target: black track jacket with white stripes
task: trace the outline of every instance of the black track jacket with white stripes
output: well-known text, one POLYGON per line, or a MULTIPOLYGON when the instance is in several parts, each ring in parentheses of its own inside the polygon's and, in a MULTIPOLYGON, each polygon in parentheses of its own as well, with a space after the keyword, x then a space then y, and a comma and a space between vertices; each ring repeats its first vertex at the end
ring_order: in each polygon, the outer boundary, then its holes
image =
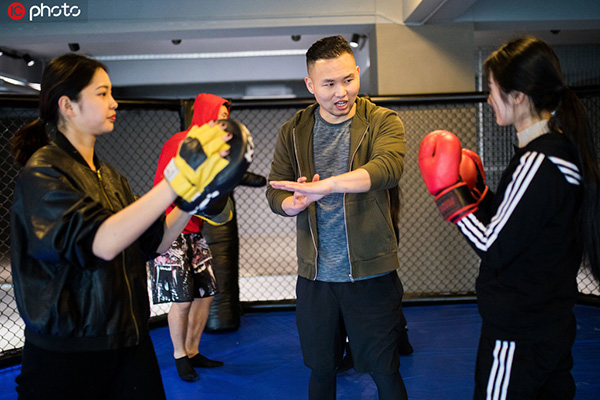
POLYGON ((582 259, 582 247, 578 235, 582 191, 578 157, 575 147, 564 135, 557 133, 547 133, 538 137, 516 152, 501 178, 495 195, 489 193, 480 205, 480 209, 459 221, 457 225, 468 241, 481 258, 480 271, 476 284, 476 290, 480 312, 483 322, 482 329, 485 334, 498 338, 512 340, 548 337, 554 333, 558 334, 571 319, 578 292, 576 278, 582 259))

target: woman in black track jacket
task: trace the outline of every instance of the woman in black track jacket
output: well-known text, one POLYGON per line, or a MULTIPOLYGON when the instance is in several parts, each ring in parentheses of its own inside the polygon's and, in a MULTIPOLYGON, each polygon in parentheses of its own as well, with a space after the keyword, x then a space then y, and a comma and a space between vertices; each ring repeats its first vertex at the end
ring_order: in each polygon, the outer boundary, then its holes
POLYGON ((425 137, 419 149, 419 165, 427 187, 446 220, 455 223, 481 259, 480 272, 475 284, 482 326, 476 366, 474 399, 574 399, 575 385, 570 372, 573 362, 571 351, 575 338, 576 325, 573 310, 578 294, 577 273, 584 260, 588 262, 596 279, 600 278, 600 175, 596 150, 583 105, 564 81, 557 56, 546 43, 530 36, 511 40, 489 56, 484 65, 490 90, 488 101, 500 126, 515 126, 519 147, 502 175, 495 194, 488 190, 481 160, 477 154, 461 147, 458 138, 448 131, 433 131, 425 137))
POLYGON ((530 37, 510 41, 484 61, 490 89, 488 102, 493 108, 499 126, 513 125, 517 131, 518 149, 503 174, 495 194, 488 192, 478 205, 478 210, 459 220, 457 226, 481 258, 480 274, 477 279, 476 290, 482 322, 482 330, 477 359, 475 399, 573 399, 575 394, 575 385, 570 372, 573 362, 571 354, 576 328, 573 310, 578 294, 576 277, 585 255, 597 279, 599 275, 599 177, 597 157, 583 106, 564 81, 557 56, 546 43, 530 37))

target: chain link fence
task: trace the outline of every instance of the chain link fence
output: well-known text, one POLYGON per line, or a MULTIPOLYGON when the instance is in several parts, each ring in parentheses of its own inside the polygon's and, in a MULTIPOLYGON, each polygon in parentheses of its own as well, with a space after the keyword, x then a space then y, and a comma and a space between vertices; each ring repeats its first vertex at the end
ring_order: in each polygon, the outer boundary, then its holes
MULTIPOLYGON (((486 98, 481 94, 416 98, 372 98, 375 103, 394 109, 405 124, 407 143, 404 174, 401 183, 402 207, 400 220, 399 273, 404 285, 407 299, 418 298, 446 299, 474 295, 475 281, 478 271, 478 259, 454 226, 443 221, 421 178, 417 161, 418 146, 425 135, 434 129, 445 129, 454 132, 460 139, 463 147, 475 150, 482 156, 489 185, 493 188, 513 153, 514 133, 508 128, 497 127, 491 108, 485 104, 486 98)), ((296 272, 295 219, 278 216, 270 212, 263 189, 239 186, 235 191, 240 243, 239 275, 240 301, 247 302, 295 301, 296 272)), ((184 117, 191 102, 182 101, 130 102, 121 102, 115 131, 100 138, 97 145, 97 152, 100 157, 113 165, 126 176, 136 194, 141 195, 151 188, 160 149, 167 138, 184 128, 184 117)), ((10 275, 9 218, 14 182, 18 172, 10 157, 9 141, 16 128, 37 117, 37 102, 33 99, 0 98, 0 151, 1 173, 0 194, 0 359, 18 353, 23 344, 23 324, 16 310, 10 275)), ((279 127, 312 100, 260 102, 240 101, 232 103, 232 117, 245 123, 253 135, 256 151, 250 171, 265 176, 269 173, 272 153, 279 127)), ((600 132, 600 85, 593 89, 582 94, 595 132, 600 132)), ((586 268, 582 268, 579 279, 580 293, 600 298, 597 285, 586 268)), ((169 304, 153 306, 153 316, 167 313, 169 304)))
MULTIPOLYGON (((0 264, 0 357, 9 356, 19 351, 23 344, 23 334, 24 324, 18 314, 12 288, 12 282, 10 266, 10 208, 12 203, 14 180, 18 173, 18 169, 14 164, 10 153, 9 140, 13 132, 25 123, 37 118, 37 110, 26 105, 22 107, 0 107, 0 130, 2 134, 0 140, 0 264)), ((37 103, 31 101, 31 105, 35 106, 37 103)))

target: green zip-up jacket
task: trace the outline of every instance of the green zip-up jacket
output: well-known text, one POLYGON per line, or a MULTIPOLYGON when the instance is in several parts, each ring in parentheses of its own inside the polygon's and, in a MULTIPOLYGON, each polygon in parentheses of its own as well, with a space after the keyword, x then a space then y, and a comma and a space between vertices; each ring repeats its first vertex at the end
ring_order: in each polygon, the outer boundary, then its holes
MULTIPOLYGON (((348 172, 362 167, 369 173, 371 184, 370 191, 363 193, 345 193, 344 198, 344 211, 352 279, 372 276, 396 270, 399 266, 396 240, 391 218, 389 194, 388 189, 398 185, 404 168, 405 145, 404 127, 398 115, 393 111, 376 105, 364 98, 356 98, 356 111, 351 124, 350 150, 348 172)), ((275 147, 269 180, 282 180, 295 181, 303 175, 310 180, 315 174, 313 151, 313 136, 314 112, 319 108, 316 103, 298 113, 281 127, 275 147)), ((318 229, 315 203, 297 215, 297 243, 298 275, 313 280, 317 277, 318 229)), ((288 216, 282 208, 282 201, 293 193, 268 186, 266 194, 271 210, 283 216, 288 216)))

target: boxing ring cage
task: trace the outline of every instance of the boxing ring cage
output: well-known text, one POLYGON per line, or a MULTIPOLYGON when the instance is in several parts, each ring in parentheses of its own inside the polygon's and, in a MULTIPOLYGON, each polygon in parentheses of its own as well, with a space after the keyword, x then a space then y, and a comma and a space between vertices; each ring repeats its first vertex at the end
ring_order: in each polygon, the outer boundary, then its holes
MULTIPOLYGON (((489 187, 495 188, 501 173, 512 155, 515 136, 512 128, 499 128, 483 92, 447 95, 372 97, 375 103, 395 110, 404 123, 407 143, 404 174, 400 183, 401 190, 400 243, 398 252, 401 266, 398 273, 404 285, 406 301, 472 301, 475 297, 475 281, 478 271, 478 258, 454 226, 443 221, 421 178, 417 161, 418 147, 425 134, 437 129, 446 129, 456 134, 464 147, 477 151, 482 157, 489 187)), ((272 214, 266 200, 265 189, 240 186, 234 191, 239 231, 239 298, 244 307, 286 305, 294 305, 296 273, 295 218, 287 218, 272 214)), ((127 177, 135 193, 140 196, 151 188, 160 148, 167 138, 185 127, 185 121, 193 101, 166 100, 120 101, 115 131, 98 138, 97 151, 100 158, 112 164, 127 177)), ((23 323, 18 314, 13 294, 10 266, 10 234, 9 217, 15 179, 19 172, 10 155, 10 137, 17 128, 37 117, 37 99, 23 97, 0 97, 0 195, 0 361, 18 357, 23 343, 23 323)), ((255 146, 255 157, 249 171, 268 177, 273 149, 280 126, 298 111, 311 103, 313 99, 242 101, 232 101, 232 117, 243 122, 251 131, 255 146)), ((594 132, 600 133, 600 85, 576 89, 586 106, 594 132)), ((584 264, 579 273, 578 282, 582 301, 600 304, 600 291, 584 264)), ((151 306, 153 318, 159 318, 168 311, 169 304, 151 306)))

